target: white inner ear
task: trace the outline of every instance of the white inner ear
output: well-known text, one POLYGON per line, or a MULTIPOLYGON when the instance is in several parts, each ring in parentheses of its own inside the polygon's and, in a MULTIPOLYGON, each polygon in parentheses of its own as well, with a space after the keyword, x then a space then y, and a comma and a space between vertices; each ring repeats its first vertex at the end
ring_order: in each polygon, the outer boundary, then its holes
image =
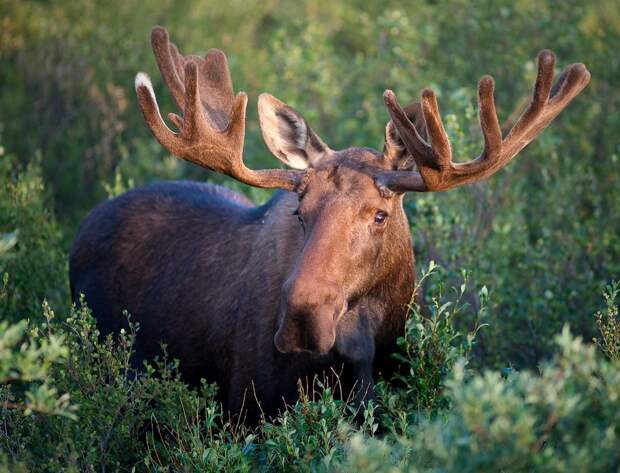
POLYGON ((307 168, 308 166, 308 162, 301 156, 293 154, 289 154, 286 159, 286 163, 290 167, 294 169, 302 170, 307 168))

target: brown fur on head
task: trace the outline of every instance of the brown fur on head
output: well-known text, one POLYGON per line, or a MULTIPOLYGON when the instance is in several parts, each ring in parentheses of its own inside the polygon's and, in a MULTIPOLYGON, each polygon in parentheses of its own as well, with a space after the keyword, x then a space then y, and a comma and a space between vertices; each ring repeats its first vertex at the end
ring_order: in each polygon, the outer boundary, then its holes
POLYGON ((353 148, 337 151, 328 148, 299 113, 275 98, 265 94, 259 100, 260 123, 264 139, 274 155, 290 166, 306 170, 304 181, 297 189, 299 204, 295 213, 304 232, 305 243, 294 268, 282 289, 282 310, 279 317, 279 327, 274 339, 276 347, 283 353, 305 350, 325 354, 334 346, 341 317, 359 301, 381 285, 393 272, 396 257, 394 253, 395 242, 409 241, 408 225, 402 206, 403 194, 383 194, 373 178, 377 172, 397 169, 400 161, 410 159, 396 133, 387 137, 384 153, 368 148, 353 148))

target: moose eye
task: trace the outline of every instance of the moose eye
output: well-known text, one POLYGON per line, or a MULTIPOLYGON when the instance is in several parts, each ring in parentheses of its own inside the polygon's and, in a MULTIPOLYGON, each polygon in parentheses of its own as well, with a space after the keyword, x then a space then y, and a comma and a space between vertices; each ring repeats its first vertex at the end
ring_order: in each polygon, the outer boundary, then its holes
POLYGON ((378 225, 383 225, 387 219, 388 215, 386 212, 380 210, 376 212, 374 219, 375 224, 378 225))

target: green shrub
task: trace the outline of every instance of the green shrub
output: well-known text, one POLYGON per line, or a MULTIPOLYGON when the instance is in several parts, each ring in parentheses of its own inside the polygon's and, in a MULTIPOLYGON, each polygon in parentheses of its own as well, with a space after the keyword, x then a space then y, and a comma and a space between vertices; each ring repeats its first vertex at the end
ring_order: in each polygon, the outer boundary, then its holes
POLYGON ((380 382, 377 387, 382 407, 386 413, 382 417, 382 427, 400 435, 406 435, 411 429, 415 429, 420 415, 439 412, 449 407, 450 400, 445 391, 445 383, 456 362, 469 363, 479 330, 483 327, 488 295, 486 287, 481 288, 480 295, 482 303, 477 310, 463 300, 468 282, 468 274, 463 272, 460 286, 449 291, 450 297, 446 297, 444 286, 438 276, 441 270, 431 261, 428 268, 418 282, 418 291, 426 287, 428 304, 422 308, 413 298, 410 305, 404 335, 398 341, 399 350, 392 356, 401 363, 401 369, 395 374, 393 379, 380 382), (469 327, 464 332, 459 327, 469 327))
POLYGON ((68 394, 59 395, 57 390, 50 382, 50 371, 55 364, 62 364, 69 353, 62 336, 57 336, 49 329, 53 314, 46 303, 43 310, 47 321, 43 335, 37 327, 29 329, 27 321, 23 320, 12 325, 5 321, 0 322, 0 408, 8 414, 12 409, 27 416, 36 413, 59 415, 75 420, 74 407, 70 403, 68 394))
MULTIPOLYGON (((68 317, 56 317, 48 306, 43 307, 45 323, 30 328, 29 335, 36 343, 19 351, 29 363, 9 362, 7 372, 20 372, 26 380, 38 379, 71 397, 71 415, 48 416, 45 409, 33 409, 25 416, 18 409, 2 409, 0 419, 2 428, 0 461, 14 469, 33 471, 99 471, 103 470, 202 471, 553 471, 613 471, 620 466, 620 371, 617 364, 570 334, 567 328, 556 339, 558 353, 536 373, 525 370, 504 375, 488 370, 478 374, 466 369, 487 302, 484 290, 482 310, 472 312, 472 332, 459 333, 454 321, 469 312, 462 304, 466 282, 447 299, 442 291, 433 295, 430 314, 422 315, 414 303, 397 356, 407 370, 390 382, 378 380, 379 400, 360 416, 352 404, 334 399, 332 392, 339 387, 316 381, 311 390, 301 390, 301 399, 273 421, 264 420, 253 430, 228 419, 214 400, 215 387, 205 384, 199 389, 190 389, 178 378, 177 364, 162 357, 140 374, 132 369, 130 359, 137 328, 130 323, 130 331, 101 340, 90 312, 84 307, 72 308, 68 317), (63 364, 52 362, 61 355, 63 364), (42 355, 49 347, 50 357, 42 355)), ((617 314, 613 290, 607 294, 607 314, 617 314)), ((14 392, 6 382, 0 391, 5 399, 14 392)), ((3 340, 17 340, 20 328, 4 336, 3 340)))
MULTIPOLYGON (((476 314, 472 330, 466 334, 460 333, 455 324, 455 318, 459 318, 468 306, 462 302, 467 285, 467 274, 463 273, 464 279, 459 288, 454 288, 454 300, 445 300, 443 283, 438 286, 437 292, 430 297, 430 303, 424 308, 431 313, 423 316, 421 308, 416 302, 412 302, 404 334, 398 341, 400 351, 393 356, 408 368, 406 375, 397 375, 396 379, 407 385, 405 396, 416 400, 418 410, 424 409, 429 410, 445 407, 445 400, 442 395, 443 382, 457 360, 469 358, 486 309, 487 290, 485 286, 480 292, 481 305, 476 314)), ((436 268, 432 261, 417 286, 422 285, 427 277, 431 277, 436 268)))
POLYGON ((28 317, 36 317, 40 312, 41 303, 45 297, 54 307, 66 306, 68 299, 68 284, 66 255, 62 247, 62 233, 53 215, 48 209, 45 189, 38 164, 33 163, 24 168, 15 167, 12 156, 0 155, 0 233, 2 244, 0 251, 0 275, 2 279, 0 291, 0 320, 15 321, 28 317))
POLYGON ((559 350, 552 361, 543 366, 540 374, 525 371, 513 374, 504 379, 498 374, 490 371, 471 377, 464 376, 464 364, 456 364, 448 388, 453 408, 440 418, 421 424, 408 439, 369 440, 357 435, 349 444, 345 471, 374 472, 408 471, 443 472, 573 472, 578 471, 601 472, 617 471, 620 466, 620 369, 597 354, 595 346, 585 345, 579 337, 574 338, 566 327, 555 340, 559 350))
MULTIPOLYGON (((354 406, 334 400, 332 389, 336 390, 337 386, 330 388, 319 383, 308 393, 300 386, 300 400, 273 423, 263 423, 257 440, 262 443, 255 454, 259 464, 269 471, 314 471, 328 469, 341 459, 343 442, 347 439, 351 431, 349 423, 353 421, 354 406), (311 392, 318 388, 318 394, 311 392)), ((367 415, 363 426, 372 429, 374 421, 371 410, 367 415)))
POLYGON ((200 392, 191 391, 179 380, 176 365, 164 359, 158 361, 143 375, 137 376, 129 362, 135 335, 134 327, 129 333, 121 333, 116 342, 109 338, 101 341, 90 312, 84 307, 71 309, 70 314, 61 322, 47 307, 48 323, 38 332, 40 337, 63 337, 66 356, 62 365, 48 367, 46 379, 61 392, 69 393, 73 407, 72 415, 51 417, 33 413, 27 418, 3 410, 1 423, 11 435, 3 437, 3 449, 13 454, 12 460, 26 464, 31 471, 58 471, 64 468, 73 468, 79 471, 100 471, 108 469, 130 471, 135 465, 143 465, 147 443, 158 446, 161 440, 154 426, 161 424, 165 425, 172 420, 191 419, 197 408, 201 411, 212 401, 213 390, 205 389, 200 392))

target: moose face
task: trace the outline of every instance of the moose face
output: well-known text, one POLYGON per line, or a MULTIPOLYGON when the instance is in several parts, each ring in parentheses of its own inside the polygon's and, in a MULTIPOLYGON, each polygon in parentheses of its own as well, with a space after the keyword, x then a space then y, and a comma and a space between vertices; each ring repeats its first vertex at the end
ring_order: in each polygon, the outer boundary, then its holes
POLYGON ((276 348, 283 353, 305 350, 321 354, 327 353, 334 346, 338 324, 344 314, 362 297, 379 284, 387 275, 393 262, 393 241, 409 241, 406 220, 402 207, 402 194, 382 196, 371 175, 385 164, 382 154, 370 149, 353 148, 338 153, 310 170, 303 186, 298 193, 299 205, 293 217, 304 233, 304 246, 289 277, 282 288, 282 299, 279 327, 274 339, 276 348))

